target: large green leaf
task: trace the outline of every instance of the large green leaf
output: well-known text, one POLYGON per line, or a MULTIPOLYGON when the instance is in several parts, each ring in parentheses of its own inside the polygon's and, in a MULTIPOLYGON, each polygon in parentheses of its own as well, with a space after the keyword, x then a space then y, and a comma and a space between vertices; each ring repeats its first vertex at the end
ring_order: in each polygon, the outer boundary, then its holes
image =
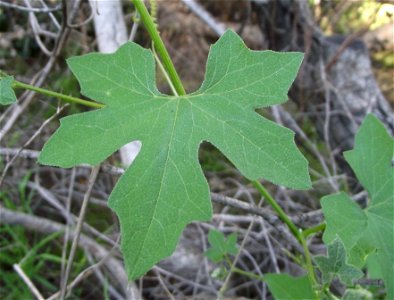
POLYGON ((313 290, 308 277, 309 276, 295 277, 285 274, 268 274, 263 277, 275 299, 276 300, 312 300, 317 298, 313 290))
POLYGON ((16 102, 16 96, 12 87, 12 84, 14 80, 12 76, 8 76, 0 78, 0 105, 8 105, 13 103, 16 102))
POLYGON ((211 208, 209 189, 198 161, 198 147, 203 140, 210 142, 226 155, 248 179, 264 178, 272 182, 293 188, 306 189, 310 187, 307 163, 295 145, 292 132, 262 117, 253 110, 259 107, 264 107, 285 101, 288 88, 294 79, 302 59, 302 53, 255 52, 249 50, 235 33, 228 30, 211 49, 208 60, 205 80, 198 91, 187 96, 174 97, 161 94, 156 88, 154 59, 151 52, 133 43, 124 44, 115 54, 90 54, 69 59, 68 64, 79 81, 84 95, 106 104, 104 108, 94 111, 63 118, 59 129, 44 147, 39 159, 40 163, 64 167, 70 167, 81 163, 98 164, 126 143, 135 140, 142 141, 142 150, 132 165, 119 180, 109 199, 109 205, 119 216, 122 235, 122 249, 129 278, 133 279, 143 274, 161 259, 171 254, 185 225, 194 220, 210 220, 211 208))
POLYGON ((369 193, 370 199, 368 207, 363 210, 344 193, 324 197, 321 202, 326 219, 327 227, 323 237, 327 245, 338 235, 342 240, 349 255, 349 262, 361 267, 370 253, 374 253, 386 286, 389 299, 394 299, 394 194, 394 170, 393 166, 394 148, 394 141, 385 129, 382 123, 373 115, 369 115, 362 124, 356 137, 354 149, 345 153, 345 157, 354 171, 357 177, 369 193))

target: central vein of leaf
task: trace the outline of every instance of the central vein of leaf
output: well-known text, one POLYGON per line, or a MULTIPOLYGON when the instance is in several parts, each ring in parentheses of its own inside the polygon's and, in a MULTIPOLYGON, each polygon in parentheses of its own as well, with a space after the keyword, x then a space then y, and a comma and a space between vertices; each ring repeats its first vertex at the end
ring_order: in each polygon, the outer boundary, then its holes
MULTIPOLYGON (((170 158, 170 154, 176 126, 177 119, 179 111, 180 102, 178 101, 177 105, 176 106, 174 118, 168 145, 167 146, 167 154, 164 165, 163 171, 162 173, 160 185, 157 196, 156 198, 152 216, 149 223, 146 235, 144 237, 140 247, 138 251, 138 255, 135 257, 139 258, 140 256, 141 251, 144 249, 147 239, 150 235, 149 233, 151 230, 152 225, 154 221, 159 222, 160 224, 160 222, 156 217, 158 203, 159 203, 163 189, 165 179, 170 158)), ((135 269, 138 269, 137 265, 135 269)), ((177 98, 179 97, 175 97, 173 98, 177 98)))

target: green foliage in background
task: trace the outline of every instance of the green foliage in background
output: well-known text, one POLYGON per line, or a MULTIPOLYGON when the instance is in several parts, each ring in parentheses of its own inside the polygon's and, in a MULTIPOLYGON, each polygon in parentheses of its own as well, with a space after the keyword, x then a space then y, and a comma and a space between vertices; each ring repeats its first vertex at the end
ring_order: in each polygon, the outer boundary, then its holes
POLYGON ((394 156, 394 140, 389 134, 382 123, 374 115, 369 115, 364 121, 356 136, 354 149, 345 153, 345 157, 359 180, 368 192, 370 198, 368 207, 362 210, 350 197, 343 193, 324 197, 321 201, 324 214, 326 218, 327 227, 323 237, 326 244, 331 243, 338 235, 343 242, 350 263, 358 267, 363 267, 368 255, 373 255, 376 260, 387 289, 388 299, 394 299, 394 176, 393 160, 394 156))

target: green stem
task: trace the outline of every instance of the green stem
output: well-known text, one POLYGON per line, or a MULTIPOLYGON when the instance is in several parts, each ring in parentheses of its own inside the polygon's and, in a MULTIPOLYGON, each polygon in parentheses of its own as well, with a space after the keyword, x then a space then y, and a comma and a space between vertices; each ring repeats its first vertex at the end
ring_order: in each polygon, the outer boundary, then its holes
MULTIPOLYGON (((231 273, 237 273, 244 276, 248 277, 252 279, 256 279, 262 281, 264 281, 264 278, 251 272, 245 271, 236 267, 235 266, 235 261, 231 261, 231 259, 226 254, 225 259, 226 263, 229 265, 230 269, 228 274, 227 277, 231 276, 231 273)), ((225 292, 228 279, 227 281, 227 278, 223 285, 221 288, 219 292, 219 298, 222 298, 225 292)))
POLYGON ((322 223, 315 226, 305 229, 302 234, 303 234, 304 238, 307 238, 309 235, 317 233, 325 230, 326 226, 326 224, 324 223, 322 223))
POLYGON ((14 80, 13 83, 13 88, 15 89, 20 88, 33 91, 47 96, 59 98, 61 100, 66 102, 79 104, 90 107, 96 108, 100 108, 104 107, 104 105, 99 103, 86 100, 66 95, 48 90, 41 88, 37 87, 14 80))
POLYGON ((175 96, 179 96, 168 74, 158 56, 155 50, 155 48, 156 47, 152 46, 152 50, 156 61, 160 69, 168 84, 169 85, 172 92, 175 96))
POLYGON ((283 210, 269 193, 262 184, 258 181, 253 181, 253 184, 256 188, 277 213, 280 219, 287 225, 294 236, 301 242, 299 238, 300 233, 297 227, 291 220, 283 210))
POLYGON ((263 282, 264 280, 264 278, 263 277, 252 273, 247 271, 245 271, 236 267, 233 267, 232 270, 232 272, 237 273, 241 275, 246 276, 250 278, 259 280, 263 282))
POLYGON ((307 271, 309 280, 314 290, 316 290, 317 282, 313 266, 311 254, 308 247, 305 239, 302 233, 302 230, 299 230, 299 234, 302 246, 304 251, 306 266, 307 271))
POLYGON ((297 227, 278 204, 270 194, 265 188, 259 181, 253 181, 253 183, 256 188, 277 213, 279 217, 289 228, 294 237, 299 241, 303 248, 304 252, 306 267, 308 274, 309 280, 313 288, 317 287, 317 282, 314 271, 311 254, 309 250, 302 230, 297 227))
POLYGON ((161 38, 152 18, 149 13, 145 5, 142 0, 132 0, 133 3, 140 15, 140 17, 146 28, 149 34, 155 45, 156 50, 160 56, 162 60, 164 67, 165 67, 178 95, 186 95, 186 92, 183 86, 179 76, 175 68, 166 48, 161 38))

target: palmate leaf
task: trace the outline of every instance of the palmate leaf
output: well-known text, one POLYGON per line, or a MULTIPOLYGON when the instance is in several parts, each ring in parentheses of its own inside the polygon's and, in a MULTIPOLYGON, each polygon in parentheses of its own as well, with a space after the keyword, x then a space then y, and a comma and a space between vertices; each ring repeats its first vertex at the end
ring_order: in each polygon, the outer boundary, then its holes
POLYGON ((305 190, 310 187, 307 163, 295 145, 292 132, 271 122, 257 114, 253 109, 280 103, 286 100, 288 89, 294 79, 302 59, 302 53, 253 52, 249 50, 235 33, 227 31, 211 49, 208 59, 205 79, 199 91, 186 96, 174 97, 161 94, 156 88, 154 59, 151 52, 133 43, 124 44, 115 54, 90 54, 69 59, 68 64, 80 83, 82 94, 107 105, 103 109, 62 118, 60 127, 43 148, 39 161, 44 164, 65 167, 71 167, 81 163, 98 164, 126 143, 135 140, 142 141, 142 149, 134 162, 120 179, 110 196, 109 205, 118 215, 122 234, 122 249, 129 278, 133 279, 143 274, 159 261, 173 252, 181 232, 186 224, 194 220, 210 220, 211 208, 209 189, 198 161, 198 147, 203 140, 210 142, 226 155, 248 179, 264 178, 274 183, 305 190))
POLYGON ((237 237, 235 233, 231 234, 226 238, 225 238, 223 233, 215 230, 211 230, 208 235, 208 240, 211 246, 204 254, 211 260, 216 263, 221 261, 225 259, 226 255, 230 254, 232 255, 236 255, 238 250, 236 245, 237 237))
POLYGON ((16 96, 12 87, 12 84, 14 80, 13 77, 10 76, 0 77, 0 105, 8 105, 13 103, 17 101, 16 96))
POLYGON ((369 115, 362 124, 356 137, 354 149, 345 153, 345 157, 354 171, 357 177, 369 193, 370 199, 368 207, 363 210, 344 193, 324 197, 321 202, 327 225, 323 238, 326 244, 330 243, 338 235, 343 242, 351 264, 361 267, 365 264, 365 260, 369 254, 374 252, 375 258, 378 263, 387 289, 388 299, 394 299, 394 170, 393 166, 394 148, 394 141, 385 129, 382 123, 373 115, 369 115))
POLYGON ((323 256, 316 256, 315 260, 319 268, 322 272, 323 284, 330 284, 336 275, 339 277, 341 281, 348 285, 352 285, 352 281, 355 279, 359 279, 363 276, 363 272, 359 269, 347 263, 346 251, 342 241, 337 237, 332 243, 328 245, 328 252, 327 257, 323 256))

